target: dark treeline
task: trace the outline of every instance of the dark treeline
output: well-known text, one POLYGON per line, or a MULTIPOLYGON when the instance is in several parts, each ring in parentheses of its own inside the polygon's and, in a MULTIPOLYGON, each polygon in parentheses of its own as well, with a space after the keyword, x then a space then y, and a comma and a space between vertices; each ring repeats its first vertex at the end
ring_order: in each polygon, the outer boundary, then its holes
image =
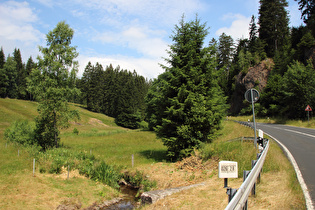
POLYGON ((36 67, 36 62, 35 64, 31 56, 25 65, 22 61, 21 53, 19 49, 15 49, 12 56, 5 57, 5 53, 1 47, 0 54, 0 98, 15 98, 19 99, 28 100, 32 99, 31 94, 27 90, 27 79, 31 73, 32 69, 36 67))
POLYGON ((82 78, 78 83, 82 93, 81 98, 83 104, 86 104, 89 110, 102 113, 115 118, 118 125, 130 128, 138 128, 141 121, 144 120, 145 112, 145 102, 144 100, 151 82, 147 81, 144 77, 139 75, 134 71, 133 73, 122 69, 118 66, 115 68, 111 65, 105 67, 105 70, 102 65, 98 63, 94 66, 90 63, 87 64, 82 78))
MULTIPOLYGON (((87 109, 96 112, 102 113, 115 118, 118 125, 130 128, 137 128, 141 125, 139 123, 144 120, 145 112, 145 102, 144 100, 151 82, 136 73, 121 69, 118 65, 115 69, 112 65, 104 67, 98 63, 94 66, 90 63, 88 63, 83 74, 82 78, 76 78, 75 85, 81 90, 81 95, 74 98, 68 98, 68 101, 79 103, 87 106, 87 109)), ((35 100, 28 90, 28 80, 31 80, 30 75, 33 69, 37 68, 37 64, 33 61, 32 57, 29 58, 26 64, 22 62, 21 54, 19 49, 14 49, 13 57, 9 55, 6 59, 3 49, 1 47, 0 56, 0 98, 13 98, 27 100, 35 100)))

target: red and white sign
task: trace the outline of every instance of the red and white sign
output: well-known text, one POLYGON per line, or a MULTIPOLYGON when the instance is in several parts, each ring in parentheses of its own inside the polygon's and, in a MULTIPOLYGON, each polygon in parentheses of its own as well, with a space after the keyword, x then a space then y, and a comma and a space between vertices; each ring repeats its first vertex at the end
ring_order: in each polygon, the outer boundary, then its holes
POLYGON ((312 109, 308 104, 305 110, 306 111, 312 111, 312 109))

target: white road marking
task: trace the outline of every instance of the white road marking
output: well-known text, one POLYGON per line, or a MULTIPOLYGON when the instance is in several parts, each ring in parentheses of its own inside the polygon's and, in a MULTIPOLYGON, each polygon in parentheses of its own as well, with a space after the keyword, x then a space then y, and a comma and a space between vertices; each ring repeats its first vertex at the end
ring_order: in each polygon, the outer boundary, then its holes
POLYGON ((274 127, 268 125, 264 125, 262 126, 271 127, 275 129, 283 130, 296 133, 303 135, 309 136, 310 137, 315 138, 315 136, 313 135, 312 135, 305 133, 297 131, 284 128, 274 127))

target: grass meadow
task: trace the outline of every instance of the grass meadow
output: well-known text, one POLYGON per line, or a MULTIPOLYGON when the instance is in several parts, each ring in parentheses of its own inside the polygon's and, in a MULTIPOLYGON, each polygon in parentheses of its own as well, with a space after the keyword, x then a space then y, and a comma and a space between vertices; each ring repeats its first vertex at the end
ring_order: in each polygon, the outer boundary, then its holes
MULTIPOLYGON (((239 187, 242 181, 242 170, 250 170, 250 161, 255 158, 255 148, 252 143, 236 141, 232 142, 227 141, 238 137, 255 135, 251 129, 230 121, 224 121, 219 136, 210 144, 205 144, 200 151, 196 151, 195 156, 176 163, 166 162, 166 148, 153 132, 146 131, 125 129, 116 125, 113 118, 89 111, 79 105, 73 104, 72 107, 79 110, 81 118, 78 122, 72 122, 69 128, 61 131, 61 143, 63 148, 75 152, 81 152, 92 155, 97 159, 101 160, 110 165, 117 166, 124 171, 142 171, 150 180, 158 182, 155 189, 163 189, 203 182, 206 183, 204 187, 191 189, 165 198, 152 205, 143 207, 142 209, 221 209, 227 205, 227 198, 226 191, 223 187, 223 180, 218 179, 217 165, 219 160, 231 160, 239 162, 239 178, 229 180, 229 185, 235 188, 239 187), (134 158, 134 168, 131 159, 132 154, 134 158)), ((33 121, 37 113, 37 104, 33 102, 11 99, 0 99, 0 209, 56 209, 59 204, 73 205, 77 208, 86 208, 95 203, 99 203, 122 195, 119 191, 100 182, 79 174, 77 170, 70 171, 70 178, 67 180, 67 170, 63 168, 61 172, 56 174, 40 173, 41 163, 36 162, 35 176, 33 176, 33 157, 29 149, 7 142, 3 138, 4 130, 17 120, 26 120, 33 121)), ((249 208, 268 209, 305 209, 305 202, 293 169, 286 157, 276 143, 272 141, 265 163, 261 180, 261 184, 257 186, 257 196, 249 200, 249 208)))

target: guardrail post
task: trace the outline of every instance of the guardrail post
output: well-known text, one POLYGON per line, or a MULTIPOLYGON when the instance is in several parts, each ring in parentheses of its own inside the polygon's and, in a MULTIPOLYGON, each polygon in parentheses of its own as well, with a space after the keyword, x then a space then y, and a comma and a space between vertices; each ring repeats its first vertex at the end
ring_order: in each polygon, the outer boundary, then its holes
POLYGON ((250 172, 251 171, 248 171, 244 170, 243 173, 243 183, 245 181, 250 172))
POLYGON ((252 160, 251 164, 252 168, 254 167, 257 161, 258 160, 252 160))
POLYGON ((243 210, 247 210, 248 208, 248 201, 247 199, 243 207, 243 210))
POLYGON ((257 159, 258 160, 261 155, 261 153, 257 153, 256 157, 257 159))
POLYGON ((256 182, 255 182, 251 191, 251 195, 256 196, 256 192, 255 194, 256 190, 256 182))
POLYGON ((227 188, 227 192, 226 192, 228 196, 228 202, 230 202, 236 193, 237 191, 237 189, 233 189, 229 187, 227 188))

